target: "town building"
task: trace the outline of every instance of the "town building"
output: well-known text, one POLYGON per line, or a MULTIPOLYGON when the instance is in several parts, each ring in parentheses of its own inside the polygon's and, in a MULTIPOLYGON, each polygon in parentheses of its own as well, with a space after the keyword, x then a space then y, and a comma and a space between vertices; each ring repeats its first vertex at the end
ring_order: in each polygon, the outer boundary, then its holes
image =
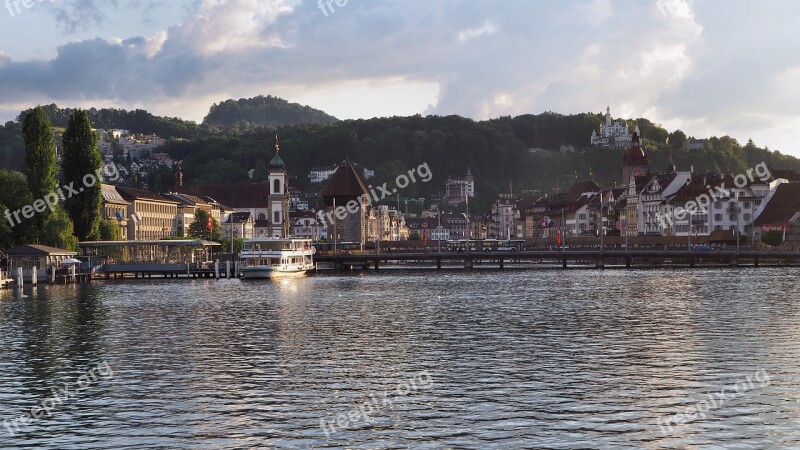
POLYGON ((120 233, 123 238, 127 238, 128 234, 127 230, 129 218, 128 211, 130 203, 123 199, 121 195, 117 190, 115 186, 107 184, 101 184, 101 193, 103 201, 102 213, 104 219, 117 223, 120 233))
POLYGON ((781 183, 765 200, 764 206, 757 211, 752 236, 754 242, 759 242, 764 233, 771 231, 780 231, 784 237, 784 242, 793 249, 797 248, 800 244, 800 183, 781 183))
POLYGON ((129 221, 126 235, 128 240, 155 240, 177 235, 175 218, 178 211, 179 202, 166 196, 148 191, 126 187, 117 186, 116 190, 125 201, 129 203, 127 214, 129 221))

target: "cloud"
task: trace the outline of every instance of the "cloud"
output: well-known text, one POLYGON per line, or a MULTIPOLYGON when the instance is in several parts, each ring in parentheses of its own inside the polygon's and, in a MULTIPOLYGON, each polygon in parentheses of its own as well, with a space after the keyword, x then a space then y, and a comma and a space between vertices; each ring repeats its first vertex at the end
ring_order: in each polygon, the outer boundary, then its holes
MULTIPOLYGON (((793 20, 800 7, 774 0, 755 8, 748 4, 718 0, 659 0, 653 3, 634 0, 587 0, 533 3, 527 0, 430 2, 401 0, 349 1, 327 17, 313 0, 198 0, 189 4, 183 19, 147 36, 105 36, 62 44, 52 59, 28 61, 0 53, 0 97, 5 105, 45 99, 69 104, 93 102, 124 107, 135 105, 168 115, 186 114, 195 119, 202 118, 211 102, 233 97, 283 93, 319 108, 315 98, 334 114, 343 117, 419 112, 464 115, 478 119, 551 110, 566 113, 604 110, 609 103, 615 116, 645 117, 699 136, 709 131, 719 135, 763 130, 776 117, 794 123, 800 98, 796 81, 800 59, 792 46, 798 36, 793 20)), ((133 0, 116 0, 108 4, 92 0, 58 3, 59 23, 68 28, 110 19, 109 8, 133 7, 133 0)))

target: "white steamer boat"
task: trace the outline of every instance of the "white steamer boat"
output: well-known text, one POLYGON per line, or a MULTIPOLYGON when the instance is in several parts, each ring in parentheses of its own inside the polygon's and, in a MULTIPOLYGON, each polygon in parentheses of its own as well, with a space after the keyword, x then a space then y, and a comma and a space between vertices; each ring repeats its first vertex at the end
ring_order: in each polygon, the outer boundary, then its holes
POLYGON ((299 277, 303 276, 309 271, 314 269, 313 257, 315 250, 310 239, 286 239, 264 238, 255 238, 245 241, 240 257, 240 272, 244 278, 270 278, 299 277))

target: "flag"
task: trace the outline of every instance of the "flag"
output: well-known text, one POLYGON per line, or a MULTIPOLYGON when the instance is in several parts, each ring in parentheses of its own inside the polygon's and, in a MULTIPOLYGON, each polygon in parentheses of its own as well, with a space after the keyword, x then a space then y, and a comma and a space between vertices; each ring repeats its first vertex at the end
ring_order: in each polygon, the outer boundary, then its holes
POLYGON ((207 227, 209 231, 213 231, 214 226, 213 222, 213 218, 210 216, 209 215, 207 223, 207 227))
POLYGON ((556 241, 558 245, 561 245, 562 241, 561 230, 558 230, 556 237, 556 241))

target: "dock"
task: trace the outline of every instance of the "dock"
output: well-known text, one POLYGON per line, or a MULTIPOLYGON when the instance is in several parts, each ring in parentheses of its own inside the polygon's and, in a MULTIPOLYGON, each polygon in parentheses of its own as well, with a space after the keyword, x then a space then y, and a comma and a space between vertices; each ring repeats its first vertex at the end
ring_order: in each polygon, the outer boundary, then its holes
POLYGON ((447 268, 487 268, 503 269, 512 267, 551 268, 567 269, 572 268, 649 268, 682 267, 688 268, 705 267, 800 267, 800 252, 756 251, 724 251, 670 250, 648 249, 644 250, 632 249, 627 250, 621 249, 604 250, 594 249, 574 250, 506 251, 476 252, 433 252, 362 254, 315 255, 315 261, 329 266, 336 270, 357 269, 369 269, 380 270, 382 266, 393 264, 413 264, 408 268, 418 268, 435 267, 438 271, 447 268))

